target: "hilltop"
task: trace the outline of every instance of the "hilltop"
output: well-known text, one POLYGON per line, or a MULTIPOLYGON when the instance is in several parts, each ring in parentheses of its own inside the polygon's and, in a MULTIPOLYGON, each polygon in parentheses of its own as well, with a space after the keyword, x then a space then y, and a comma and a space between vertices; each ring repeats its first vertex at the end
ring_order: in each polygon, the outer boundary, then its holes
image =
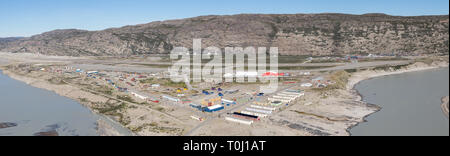
POLYGON ((448 54, 449 48, 449 15, 429 16, 419 16, 409 17, 380 14, 351 15, 345 14, 241 14, 226 16, 204 16, 177 20, 161 21, 138 25, 107 29, 100 31, 89 31, 72 29, 68 30, 56 30, 26 38, 4 42, 0 42, 0 51, 9 52, 25 52, 52 55, 79 56, 116 56, 169 53, 176 46, 192 47, 192 39, 197 38, 203 39, 203 47, 214 46, 223 48, 228 46, 235 47, 239 46, 278 47, 281 54, 288 55, 330 55, 355 54, 388 54, 411 55, 430 54, 435 55, 448 54))

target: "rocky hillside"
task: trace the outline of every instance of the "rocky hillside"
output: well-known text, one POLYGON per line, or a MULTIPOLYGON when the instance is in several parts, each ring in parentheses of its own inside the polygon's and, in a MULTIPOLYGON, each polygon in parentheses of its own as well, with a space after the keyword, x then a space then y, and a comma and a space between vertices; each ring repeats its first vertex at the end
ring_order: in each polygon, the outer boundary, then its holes
POLYGON ((390 16, 382 14, 351 15, 341 14, 303 14, 281 15, 243 14, 230 16, 205 16, 186 19, 165 21, 105 30, 101 31, 63 30, 57 30, 15 41, 0 44, 0 51, 17 52, 29 52, 53 55, 69 55, 73 56, 86 55, 134 55, 160 53, 168 53, 172 48, 177 46, 192 47, 192 38, 203 38, 203 47, 214 46, 223 48, 229 46, 261 46, 268 47, 272 46, 279 47, 280 53, 292 55, 328 55, 362 53, 391 54, 391 53, 411 55, 418 54, 448 54, 449 48, 449 15, 406 17, 390 16))
POLYGON ((10 37, 6 38, 0 38, 0 44, 6 44, 7 42, 11 42, 16 41, 24 38, 22 37, 10 37))

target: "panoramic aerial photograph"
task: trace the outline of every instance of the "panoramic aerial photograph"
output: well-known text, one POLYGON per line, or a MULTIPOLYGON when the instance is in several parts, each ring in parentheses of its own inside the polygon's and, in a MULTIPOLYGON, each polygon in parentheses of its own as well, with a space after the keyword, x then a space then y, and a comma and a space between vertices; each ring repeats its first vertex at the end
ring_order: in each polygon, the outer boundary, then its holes
POLYGON ((228 149, 228 145, 254 146, 245 150, 264 150, 265 137, 291 136, 449 136, 449 0, 382 0, 372 1, 350 0, 229 0, 225 1, 207 0, 36 0, 0 0, 0 136, 142 136, 217 137, 264 137, 254 142, 223 142, 204 144, 195 139, 185 141, 178 149, 186 151, 209 151, 213 153, 221 148, 228 149))

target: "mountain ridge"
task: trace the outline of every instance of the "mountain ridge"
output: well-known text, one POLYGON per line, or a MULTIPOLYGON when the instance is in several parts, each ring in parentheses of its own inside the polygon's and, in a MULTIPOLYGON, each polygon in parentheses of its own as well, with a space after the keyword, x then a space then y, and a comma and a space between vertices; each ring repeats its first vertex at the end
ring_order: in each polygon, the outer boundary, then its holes
POLYGON ((406 55, 435 54, 448 54, 449 41, 448 28, 449 15, 413 16, 394 16, 378 13, 372 13, 360 15, 355 15, 335 13, 323 13, 321 14, 249 14, 227 15, 212 15, 163 21, 157 21, 144 24, 132 25, 95 31, 72 29, 59 29, 17 40, 0 43, 0 51, 40 53, 50 55, 85 56, 116 55, 134 55, 167 53, 175 47, 182 46, 192 49, 192 38, 202 38, 202 47, 214 46, 222 48, 229 46, 234 47, 245 47, 249 46, 262 47, 279 46, 280 54, 291 55, 328 55, 362 53, 384 54, 391 53, 406 55))

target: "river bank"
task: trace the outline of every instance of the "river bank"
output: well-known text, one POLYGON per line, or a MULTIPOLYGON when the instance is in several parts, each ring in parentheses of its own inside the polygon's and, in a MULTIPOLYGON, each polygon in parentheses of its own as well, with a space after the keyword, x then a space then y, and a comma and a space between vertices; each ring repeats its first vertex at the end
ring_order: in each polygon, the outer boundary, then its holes
POLYGON ((357 72, 352 74, 352 75, 349 79, 347 85, 347 91, 353 93, 358 100, 362 102, 363 98, 358 92, 355 88, 356 85, 361 82, 365 80, 368 80, 374 78, 385 76, 400 74, 412 72, 416 72, 421 71, 434 69, 447 67, 449 66, 448 62, 442 61, 438 62, 434 62, 430 64, 427 64, 420 62, 415 63, 407 66, 400 69, 394 69, 390 68, 389 70, 366 70, 357 72))
MULTIPOLYGON (((427 64, 428 63, 418 62, 410 65, 395 69, 393 68, 388 68, 381 70, 367 70, 354 73, 349 80, 349 82, 347 85, 347 90, 350 92, 354 93, 355 97, 360 101, 364 102, 366 100, 356 88, 360 83, 366 80, 371 80, 375 78, 383 77, 384 76, 397 75, 401 74, 417 72, 422 71, 427 71, 435 69, 440 69, 448 67, 448 62, 446 61, 435 61, 435 62, 427 64)), ((354 128, 360 125, 360 124, 367 123, 367 118, 379 112, 384 108, 378 104, 373 104, 376 105, 380 108, 378 111, 369 114, 364 118, 365 122, 359 123, 359 124, 349 128, 349 133, 354 128)))
POLYGON ((449 63, 444 61, 442 62, 433 62, 432 64, 428 64, 420 62, 415 63, 411 65, 409 65, 400 69, 394 70, 396 69, 382 70, 366 70, 362 71, 352 74, 352 75, 347 85, 347 90, 354 90, 354 86, 355 86, 362 81, 367 80, 373 78, 384 76, 399 74, 403 74, 404 73, 421 71, 433 69, 448 67, 449 63))
MULTIPOLYGON (((44 86, 35 85, 41 82, 17 75, 11 74, 7 71, 0 70, 1 81, 2 90, 0 90, 2 94, 2 103, 1 107, 4 111, 0 111, 3 115, 2 119, 4 123, 0 123, 0 129, 4 129, 0 135, 50 135, 54 136, 61 135, 86 135, 117 136, 129 135, 133 134, 107 117, 92 111, 89 107, 82 105, 74 99, 60 96, 62 94, 55 94, 51 92, 44 86), (33 102, 40 101, 38 105, 33 102), (21 97, 28 97, 22 100, 21 97), (48 116, 49 112, 53 116, 48 116), (60 131, 59 135, 57 131, 60 131)), ((68 91, 66 95, 71 94, 68 91)))

